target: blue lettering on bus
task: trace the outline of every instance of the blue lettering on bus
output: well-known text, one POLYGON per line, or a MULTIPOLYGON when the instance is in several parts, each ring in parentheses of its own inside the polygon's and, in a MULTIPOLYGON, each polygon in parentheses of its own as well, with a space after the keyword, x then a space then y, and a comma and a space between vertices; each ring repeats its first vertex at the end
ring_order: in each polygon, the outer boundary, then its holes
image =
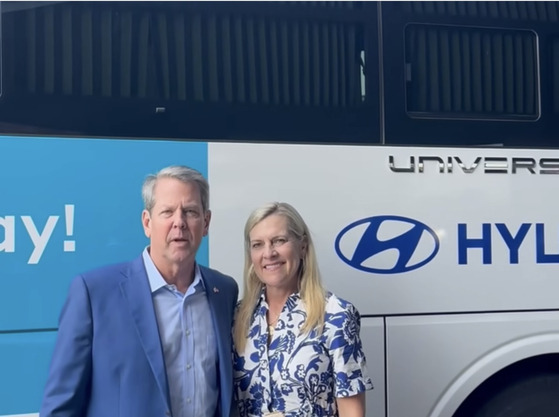
MULTIPOLYGON (((394 274, 408 272, 423 267, 437 255, 440 243, 434 229, 415 219, 389 215, 371 217, 355 221, 341 230, 335 240, 335 250, 339 258, 344 262, 354 268, 366 272, 380 274, 394 274), (408 225, 409 229, 400 235, 395 235, 388 239, 378 239, 380 228, 390 224, 408 225), (373 259, 386 251, 396 251, 398 256, 394 264, 384 265, 382 261, 374 263, 373 259), (422 240, 424 249, 426 243, 430 248, 426 257, 414 263, 409 263, 422 240), (347 241, 352 242, 349 246, 343 244, 343 240, 349 235, 353 236, 347 241), (426 241, 421 237, 430 236, 426 241)), ((457 256, 459 265, 469 265, 472 253, 479 253, 483 264, 488 265, 492 264, 494 255, 493 241, 498 235, 508 250, 508 262, 512 265, 520 263, 520 250, 523 246, 530 230, 534 230, 535 244, 535 260, 536 264, 559 263, 559 254, 549 253, 545 245, 545 225, 541 223, 522 223, 516 228, 512 228, 504 223, 482 223, 478 225, 463 223, 457 223, 457 256), (492 234, 493 226, 499 234, 492 234), (471 230, 475 227, 476 231, 471 230)))
MULTIPOLYGON (((459 223, 457 228, 458 258, 458 264, 463 265, 468 264, 468 256, 472 250, 478 249, 481 250, 483 264, 492 264, 492 223, 481 223, 481 237, 473 237, 468 234, 468 225, 465 223, 459 223)), ((529 231, 532 227, 532 223, 522 223, 514 235, 505 223, 496 223, 494 225, 506 246, 509 251, 509 264, 519 264, 519 251, 529 231)), ((559 254, 546 253, 545 236, 545 225, 542 223, 535 223, 535 260, 537 264, 554 263, 559 263, 559 254)))
POLYGON ((536 255, 537 263, 559 263, 559 254, 547 254, 545 247, 545 241, 544 224, 540 223, 536 223, 536 255))
POLYGON ((492 259, 491 238, 491 224, 482 224, 482 234, 481 238, 467 238, 467 225, 462 223, 458 225, 458 264, 467 264, 467 250, 473 248, 478 248, 482 250, 482 258, 484 264, 491 264, 492 259))

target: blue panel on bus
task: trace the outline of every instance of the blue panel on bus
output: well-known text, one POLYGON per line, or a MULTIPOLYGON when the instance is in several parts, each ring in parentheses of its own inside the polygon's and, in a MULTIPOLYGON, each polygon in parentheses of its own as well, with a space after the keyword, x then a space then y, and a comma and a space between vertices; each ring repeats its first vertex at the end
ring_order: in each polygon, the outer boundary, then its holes
POLYGON ((0 334, 0 392, 0 415, 25 414, 38 412, 46 379, 56 332, 37 332, 29 333, 0 334))
MULTIPOLYGON (((188 165, 199 170, 207 177, 207 143, 189 142, 89 139, 72 139, 0 137, 0 307, 0 331, 28 329, 53 329, 57 327, 58 316, 66 295, 70 280, 77 274, 98 266, 129 260, 139 255, 148 242, 141 225, 141 186, 146 175, 172 164, 188 165)), ((198 255, 198 262, 208 265, 208 241, 204 239, 198 255)))

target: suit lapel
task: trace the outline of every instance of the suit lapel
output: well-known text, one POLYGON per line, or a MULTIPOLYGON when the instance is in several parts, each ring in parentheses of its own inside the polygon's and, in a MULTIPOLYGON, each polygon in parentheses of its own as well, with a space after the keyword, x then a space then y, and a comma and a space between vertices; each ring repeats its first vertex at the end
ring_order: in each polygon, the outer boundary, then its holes
POLYGON ((226 400, 231 398, 232 387, 231 382, 233 378, 232 373, 231 328, 231 324, 227 318, 231 316, 228 310, 229 303, 225 301, 227 297, 226 288, 222 288, 212 272, 207 268, 200 266, 200 270, 205 284, 207 297, 212 315, 212 320, 218 347, 220 381, 221 401, 221 411, 222 415, 229 415, 230 403, 226 400))
POLYGON ((220 287, 213 274, 207 269, 203 267, 200 267, 201 273, 205 283, 206 291, 208 300, 213 317, 214 328, 216 332, 216 336, 220 342, 223 342, 223 336, 228 335, 231 331, 230 324, 224 319, 218 320, 215 318, 224 318, 230 315, 226 310, 228 304, 225 301, 226 294, 225 293, 226 289, 220 287))
POLYGON ((170 405, 169 393, 163 356, 157 322, 155 314, 151 292, 142 257, 141 256, 130 263, 130 267, 126 272, 127 278, 121 284, 121 288, 123 295, 126 300, 142 345, 161 393, 169 409, 170 405))

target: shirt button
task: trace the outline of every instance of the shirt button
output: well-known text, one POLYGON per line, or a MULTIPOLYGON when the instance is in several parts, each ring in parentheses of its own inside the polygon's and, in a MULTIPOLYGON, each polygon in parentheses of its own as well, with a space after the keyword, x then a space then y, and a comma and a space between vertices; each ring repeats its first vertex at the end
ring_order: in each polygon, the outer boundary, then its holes
POLYGON ((191 335, 190 334, 190 330, 186 329, 188 330, 185 330, 186 337, 187 336, 191 335))
POLYGON ((186 369, 190 370, 191 368, 191 364, 190 363, 186 365, 186 369))
POLYGON ((188 399, 187 397, 186 402, 190 404, 191 403, 191 399, 189 397, 188 399))

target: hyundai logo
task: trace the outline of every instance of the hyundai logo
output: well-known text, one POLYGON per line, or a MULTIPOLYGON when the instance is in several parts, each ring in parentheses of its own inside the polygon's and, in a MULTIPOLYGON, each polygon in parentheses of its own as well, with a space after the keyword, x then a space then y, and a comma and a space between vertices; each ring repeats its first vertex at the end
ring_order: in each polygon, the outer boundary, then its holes
POLYGON ((422 267, 433 259, 439 250, 439 239, 435 232, 428 226, 416 220, 398 216, 376 216, 359 220, 345 227, 336 237, 335 246, 336 253, 345 262, 354 268, 367 272, 381 274, 391 274, 407 272, 422 267))

